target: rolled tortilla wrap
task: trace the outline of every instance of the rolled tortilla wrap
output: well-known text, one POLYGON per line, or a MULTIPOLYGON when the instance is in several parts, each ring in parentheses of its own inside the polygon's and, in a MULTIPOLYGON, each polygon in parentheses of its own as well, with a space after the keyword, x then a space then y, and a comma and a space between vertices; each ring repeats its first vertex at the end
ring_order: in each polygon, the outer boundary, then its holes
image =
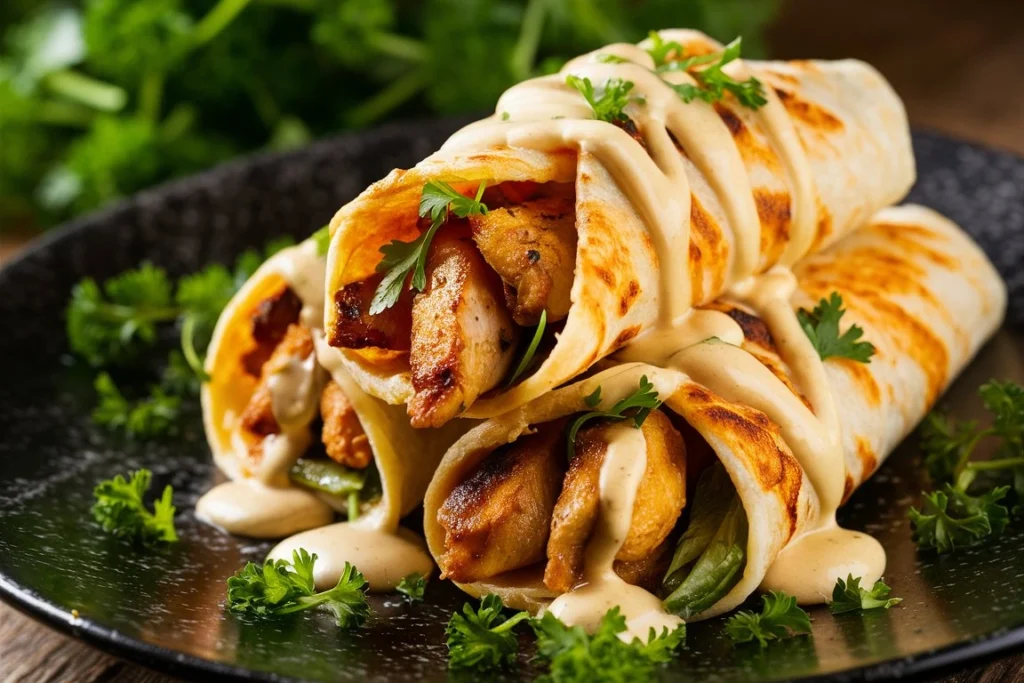
MULTIPOLYGON (((822 362, 841 428, 843 499, 871 475, 926 412, 1002 321, 1006 302, 1005 286, 981 251, 950 221, 924 207, 906 206, 881 210, 868 226, 795 266, 798 288, 791 301, 794 308, 807 307, 835 292, 841 295, 847 311, 841 326, 860 325, 877 351, 868 363, 833 357, 822 362)), ((424 530, 431 551, 444 573, 453 542, 440 518, 457 487, 466 483, 497 448, 515 442, 544 424, 594 409, 588 399, 599 386, 602 409, 633 393, 645 375, 687 440, 687 477, 693 480, 700 465, 697 455, 705 442, 725 469, 743 506, 747 525, 744 571, 726 593, 690 618, 707 618, 733 609, 760 586, 781 552, 820 522, 822 499, 777 421, 761 410, 726 398, 680 371, 632 363, 613 367, 544 396, 508 414, 487 421, 463 436, 444 457, 426 494, 424 530)), ((742 352, 717 338, 700 341, 679 353, 701 353, 706 363, 693 365, 690 375, 714 377, 712 364, 735 365, 747 353, 776 378, 777 402, 807 403, 794 382, 790 366, 779 357, 773 331, 746 306, 721 299, 707 309, 726 314, 743 330, 742 352)), ((536 611, 548 606, 558 594, 542 582, 544 563, 550 562, 550 544, 543 561, 458 585, 474 596, 497 592, 508 606, 536 611)), ((732 374, 732 381, 743 382, 746 378, 732 374)), ((463 489, 463 500, 473 497, 463 489)))
POLYGON ((412 429, 402 407, 389 405, 366 394, 337 362, 338 351, 324 343, 321 324, 325 259, 313 238, 271 256, 236 294, 220 316, 207 353, 206 370, 211 379, 202 388, 204 426, 215 463, 231 480, 254 483, 240 497, 214 494, 201 501, 198 511, 229 531, 259 537, 280 537, 331 522, 334 510, 357 516, 360 526, 388 532, 397 530, 399 519, 419 505, 433 470, 448 446, 468 427, 460 420, 432 434, 412 429), (246 426, 260 385, 269 386, 270 400, 265 403, 263 420, 271 422, 269 428, 246 426), (299 326, 304 329, 299 357, 282 362, 278 355, 299 326), (349 494, 330 492, 353 482, 358 491, 356 508, 349 494), (326 391, 333 391, 332 415, 321 414, 328 404, 322 400, 326 391), (274 330, 257 332, 257 326, 276 328, 276 338, 261 343, 256 337, 275 334, 274 330), (308 467, 299 477, 293 469, 300 456, 308 467), (276 363, 273 374, 265 369, 276 363))
MULTIPOLYGON (((510 387, 485 381, 483 396, 460 406, 472 417, 492 417, 546 393, 652 328, 659 315, 681 315, 690 305, 710 302, 738 280, 825 247, 907 193, 915 175, 904 106, 876 70, 859 61, 735 62, 727 68, 739 78, 753 74, 763 82, 767 104, 753 111, 728 96, 713 105, 698 99, 685 104, 665 82, 693 82, 685 72, 655 74, 650 56, 635 45, 613 45, 570 62, 561 73, 516 85, 500 98, 495 115, 456 133, 439 151, 408 171, 396 170, 340 210, 332 220, 325 317, 328 340, 343 350, 344 363, 363 389, 391 403, 412 403, 426 388, 416 386, 416 362, 411 362, 407 344, 381 345, 335 333, 353 320, 351 288, 370 279, 381 261, 381 247, 395 240, 409 243, 425 230, 416 210, 426 182, 445 181, 469 196, 483 183, 501 188, 519 183, 537 183, 544 187, 571 187, 576 241, 570 302, 555 344, 541 365, 510 387), (625 110, 636 127, 634 137, 614 124, 598 121, 580 93, 564 84, 568 75, 590 78, 596 86, 616 77, 633 82, 632 94, 645 96, 645 105, 631 104, 625 110), (612 53, 627 63, 601 63, 601 57, 612 53)), ((511 275, 518 274, 540 256, 523 232, 534 218, 530 199, 517 203, 491 211, 493 217, 506 210, 525 219, 506 219, 504 248, 522 243, 523 259, 511 275)), ((722 50, 719 44, 693 31, 665 31, 663 38, 680 41, 688 55, 722 50)), ((489 264, 498 261, 478 235, 475 240, 489 264)), ((518 284, 501 272, 506 290, 518 284)), ((549 327, 556 312, 548 308, 549 327)), ((474 231, 484 221, 473 218, 474 231)))

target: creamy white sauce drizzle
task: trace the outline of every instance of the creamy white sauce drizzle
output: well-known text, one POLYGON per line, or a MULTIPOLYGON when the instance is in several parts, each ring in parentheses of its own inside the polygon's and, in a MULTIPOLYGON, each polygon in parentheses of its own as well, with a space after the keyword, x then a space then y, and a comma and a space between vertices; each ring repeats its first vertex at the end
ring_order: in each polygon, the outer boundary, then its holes
POLYGON ((637 637, 646 642, 652 627, 658 635, 667 627, 670 632, 683 623, 681 619, 665 612, 660 599, 643 589, 623 581, 614 571, 614 561, 629 532, 636 495, 646 467, 646 441, 641 430, 620 423, 606 430, 608 442, 599 477, 600 505, 598 517, 584 556, 583 584, 555 599, 547 609, 556 617, 568 625, 581 625, 589 632, 595 631, 605 613, 612 607, 619 606, 626 621, 626 630, 618 636, 628 642, 637 637))
POLYGON ((196 505, 196 517, 229 533, 257 538, 281 538, 301 531, 330 523, 335 515, 333 509, 308 491, 294 487, 277 487, 267 486, 254 479, 241 479, 216 486, 200 498, 196 505))
MULTIPOLYGON (((281 433, 268 436, 262 442, 262 455, 256 467, 249 467, 249 445, 237 423, 231 427, 231 443, 243 478, 218 485, 202 496, 196 506, 197 516, 204 521, 232 533, 261 538, 278 538, 329 523, 333 518, 333 510, 312 492, 292 486, 288 474, 290 468, 312 443, 310 425, 318 413, 320 396, 327 374, 317 363, 315 353, 306 358, 292 357, 267 380, 271 395, 271 409, 281 429, 281 433)), ((313 329, 322 329, 324 258, 317 256, 316 245, 308 241, 275 256, 273 271, 282 276, 303 303, 302 316, 308 317, 311 310, 318 319, 313 329)))
MULTIPOLYGON (((575 149, 592 155, 608 170, 648 229, 659 262, 658 322, 622 350, 617 357, 677 368, 724 398, 762 410, 777 424, 816 492, 819 504, 817 517, 807 522, 805 534, 791 542, 768 575, 764 585, 799 595, 804 602, 820 602, 823 596, 803 590, 806 586, 824 586, 836 571, 857 567, 867 582, 878 578, 884 569, 884 553, 870 537, 838 529, 833 521, 844 491, 845 463, 839 421, 821 360, 798 324, 791 301, 796 280, 783 266, 758 277, 761 227, 746 168, 728 129, 711 105, 700 101, 684 103, 666 83, 694 82, 687 72, 654 74, 652 59, 641 46, 617 44, 570 61, 558 75, 539 78, 514 86, 500 98, 496 111, 508 113, 507 122, 495 117, 469 125, 446 142, 444 151, 470 151, 501 146, 547 151, 575 149), (672 139, 685 148, 688 157, 714 190, 732 229, 729 276, 730 297, 751 307, 768 326, 799 390, 809 399, 811 410, 762 364, 741 348, 742 330, 722 313, 695 311, 688 264, 691 191, 685 165, 672 139), (620 128, 592 119, 593 113, 580 95, 564 83, 567 74, 589 78, 598 87, 612 77, 634 82, 631 95, 643 97, 643 103, 631 103, 626 110, 647 143, 649 153, 620 128), (613 54, 628 61, 620 64, 599 63, 600 54, 613 54), (698 343, 715 336, 720 342, 698 343)), ((791 119, 771 87, 763 89, 768 102, 755 113, 787 173, 791 189, 791 222, 787 245, 780 260, 785 267, 802 257, 813 242, 816 218, 815 193, 809 164, 791 119)), ((575 591, 551 606, 575 620, 584 592, 575 591)), ((691 31, 664 31, 665 40, 707 43, 706 37, 691 31)), ((746 78, 749 68, 740 59, 726 67, 737 78, 746 78)))
POLYGON ((343 522, 310 530, 285 539, 270 551, 267 558, 291 560, 293 551, 302 548, 319 556, 313 570, 317 590, 324 590, 335 587, 347 561, 363 572, 371 592, 387 592, 393 590, 403 577, 414 572, 428 577, 433 569, 433 562, 422 540, 410 531, 400 528, 391 533, 378 529, 343 522))

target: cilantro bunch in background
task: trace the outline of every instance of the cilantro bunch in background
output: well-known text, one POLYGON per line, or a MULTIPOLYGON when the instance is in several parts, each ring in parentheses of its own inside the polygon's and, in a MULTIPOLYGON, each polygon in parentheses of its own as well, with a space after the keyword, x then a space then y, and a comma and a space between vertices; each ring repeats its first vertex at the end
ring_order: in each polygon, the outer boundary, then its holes
POLYGON ((694 26, 724 41, 743 34, 745 56, 758 56, 760 34, 777 9, 778 0, 287 0, 5 0, 0 11, 0 113, 0 228, 43 227, 169 178, 196 171, 245 152, 301 146, 313 138, 390 119, 489 111, 502 91, 519 80, 558 68, 565 59, 612 42, 640 40, 651 29, 694 26))

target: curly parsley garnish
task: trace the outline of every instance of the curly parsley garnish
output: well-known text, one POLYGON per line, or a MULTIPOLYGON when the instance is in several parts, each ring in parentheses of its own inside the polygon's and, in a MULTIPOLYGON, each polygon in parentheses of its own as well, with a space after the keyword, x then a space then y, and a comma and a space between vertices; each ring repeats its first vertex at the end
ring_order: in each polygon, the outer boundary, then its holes
POLYGON ((318 556, 300 548, 293 553, 291 562, 282 559, 265 561, 262 566, 251 562, 227 581, 228 606, 233 611, 262 617, 283 615, 310 609, 318 609, 332 614, 338 626, 345 628, 357 627, 364 623, 369 614, 369 607, 365 596, 366 580, 356 568, 347 562, 335 588, 316 593, 312 568, 318 556))
POLYGON ((996 487, 978 496, 973 496, 946 483, 942 490, 924 494, 924 503, 921 510, 912 507, 908 512, 913 528, 913 537, 921 549, 933 548, 940 553, 950 552, 957 548, 975 545, 992 536, 1000 535, 1009 522, 1007 507, 998 503, 1007 496, 1009 490, 1007 486, 996 487))
POLYGON ((112 479, 100 482, 94 489, 95 503, 91 510, 93 518, 101 525, 104 531, 120 538, 136 540, 147 546, 162 542, 174 542, 178 540, 174 525, 175 508, 172 503, 173 489, 169 485, 165 487, 160 498, 155 501, 152 513, 147 509, 143 499, 151 484, 152 474, 149 470, 141 469, 131 474, 129 481, 119 474, 112 479))
POLYGON ((955 421, 939 413, 931 413, 921 427, 921 443, 928 472, 933 481, 944 484, 940 490, 925 494, 922 509, 912 508, 909 512, 915 540, 921 548, 932 548, 941 553, 977 544, 988 538, 1000 535, 1008 524, 1010 511, 1004 501, 1009 494, 1010 486, 990 485, 977 494, 969 493, 980 475, 1010 475, 1017 504, 1014 513, 1024 513, 1024 387, 1014 383, 993 380, 981 386, 979 392, 985 407, 993 417, 991 425, 982 429, 976 421, 955 421), (984 439, 997 439, 995 457, 986 461, 971 459, 977 447, 984 439))
POLYGON ((762 596, 763 604, 760 614, 747 611, 741 611, 731 617, 726 624, 726 632, 735 644, 757 641, 762 649, 772 640, 779 640, 798 635, 810 634, 811 630, 809 615, 797 605, 796 598, 781 592, 774 591, 762 596))
POLYGON ((482 599, 478 611, 466 602, 462 611, 453 613, 446 630, 449 653, 449 667, 453 669, 469 668, 490 669, 512 665, 518 651, 518 641, 512 630, 519 622, 529 619, 528 612, 519 612, 509 618, 504 615, 501 599, 497 595, 489 594, 482 599))
POLYGON ((407 601, 412 602, 419 602, 424 599, 426 583, 425 576, 414 572, 402 578, 396 587, 396 591, 404 596, 407 601))
MULTIPOLYGON (((653 384, 649 382, 645 374, 640 380, 637 390, 628 396, 618 401, 608 410, 594 410, 582 414, 574 420, 568 432, 568 449, 570 461, 573 457, 575 450, 575 441, 578 431, 586 422, 600 418, 616 420, 631 418, 635 427, 640 428, 651 411, 661 405, 653 384)), ((588 407, 595 408, 601 403, 601 388, 599 385, 591 394, 584 399, 588 407)))
MULTIPOLYGON (((669 84, 684 102, 689 103, 698 98, 711 104, 720 101, 726 92, 732 94, 741 105, 755 110, 767 103, 763 85, 757 78, 751 77, 743 81, 738 81, 723 71, 724 66, 740 57, 741 51, 741 38, 738 37, 726 46, 721 55, 703 55, 691 57, 672 62, 659 62, 653 51, 658 72, 687 70, 697 83, 669 84), (703 69, 694 69, 702 65, 703 69)), ((663 51, 665 55, 677 51, 678 43, 662 43, 657 49, 659 53, 663 51)), ((677 54, 682 55, 681 48, 677 54)))
POLYGON ((174 432, 181 407, 181 397, 168 394, 161 386, 154 386, 147 398, 133 402, 128 401, 118 388, 108 373, 102 372, 96 377, 94 385, 99 401, 92 414, 93 421, 112 430, 123 430, 132 438, 144 439, 157 437, 174 432))
POLYGON ((398 300, 408 277, 411 272, 411 288, 421 292, 426 286, 425 266, 431 242, 437 230, 447 221, 450 213, 462 218, 472 215, 485 215, 489 208, 480 200, 487 184, 481 181, 475 197, 471 198, 460 194, 448 184, 440 181, 430 181, 424 186, 419 206, 419 216, 431 218, 431 226, 416 239, 410 242, 394 241, 380 248, 383 257, 376 267, 377 272, 386 273, 374 294, 369 309, 370 315, 376 315, 393 306, 398 300))
POLYGON ((845 581, 841 578, 837 579, 829 606, 831 613, 836 615, 859 610, 882 609, 887 609, 902 602, 902 598, 890 597, 891 589, 881 580, 877 581, 870 590, 860 587, 861 577, 854 577, 851 573, 845 581))
POLYGON ((839 357, 865 363, 869 363, 876 350, 870 342, 860 341, 864 330, 855 324, 840 335, 839 329, 840 321, 845 313, 842 297, 833 291, 829 299, 821 299, 818 305, 810 313, 804 309, 798 310, 798 319, 805 333, 812 343, 822 360, 832 357, 839 357))
POLYGON ((670 661, 674 652, 685 640, 685 625, 681 625, 672 632, 665 628, 660 635, 651 627, 647 642, 634 638, 630 643, 620 639, 619 634, 626 632, 626 620, 617 607, 613 607, 602 618, 596 632, 589 636, 581 626, 568 627, 547 611, 541 618, 531 620, 531 625, 537 637, 538 658, 548 662, 550 669, 545 680, 581 682, 603 680, 615 681, 652 680, 658 665, 670 661))
POLYGON ((629 121, 629 117, 624 112, 625 107, 633 101, 643 103, 643 97, 629 95, 634 86, 633 82, 617 78, 608 79, 602 86, 595 87, 588 77, 580 78, 570 74, 566 79, 566 83, 580 92, 593 110, 595 119, 615 124, 629 121))
POLYGON ((95 368, 121 367, 137 364, 145 353, 157 344, 161 326, 177 324, 180 350, 171 353, 159 383, 152 385, 149 396, 139 401, 128 401, 107 373, 99 373, 94 384, 100 401, 93 415, 95 423, 126 432, 132 438, 152 438, 161 436, 173 430, 183 396, 197 393, 201 382, 209 380, 203 368, 203 353, 212 335, 217 318, 230 299, 267 257, 294 243, 289 237, 269 243, 263 253, 250 249, 237 258, 233 271, 216 263, 173 282, 164 270, 147 262, 100 283, 91 278, 84 278, 74 286, 66 311, 66 332, 71 350, 95 368))

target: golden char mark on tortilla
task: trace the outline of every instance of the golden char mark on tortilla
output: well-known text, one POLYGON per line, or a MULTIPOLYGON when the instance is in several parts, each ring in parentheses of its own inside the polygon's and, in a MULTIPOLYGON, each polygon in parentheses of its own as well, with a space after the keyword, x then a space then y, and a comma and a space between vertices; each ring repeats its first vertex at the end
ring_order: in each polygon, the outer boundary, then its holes
POLYGON ((843 122, 821 105, 803 99, 793 91, 776 88, 775 93, 790 114, 806 123, 810 128, 829 133, 833 133, 842 130, 844 126, 843 122))

